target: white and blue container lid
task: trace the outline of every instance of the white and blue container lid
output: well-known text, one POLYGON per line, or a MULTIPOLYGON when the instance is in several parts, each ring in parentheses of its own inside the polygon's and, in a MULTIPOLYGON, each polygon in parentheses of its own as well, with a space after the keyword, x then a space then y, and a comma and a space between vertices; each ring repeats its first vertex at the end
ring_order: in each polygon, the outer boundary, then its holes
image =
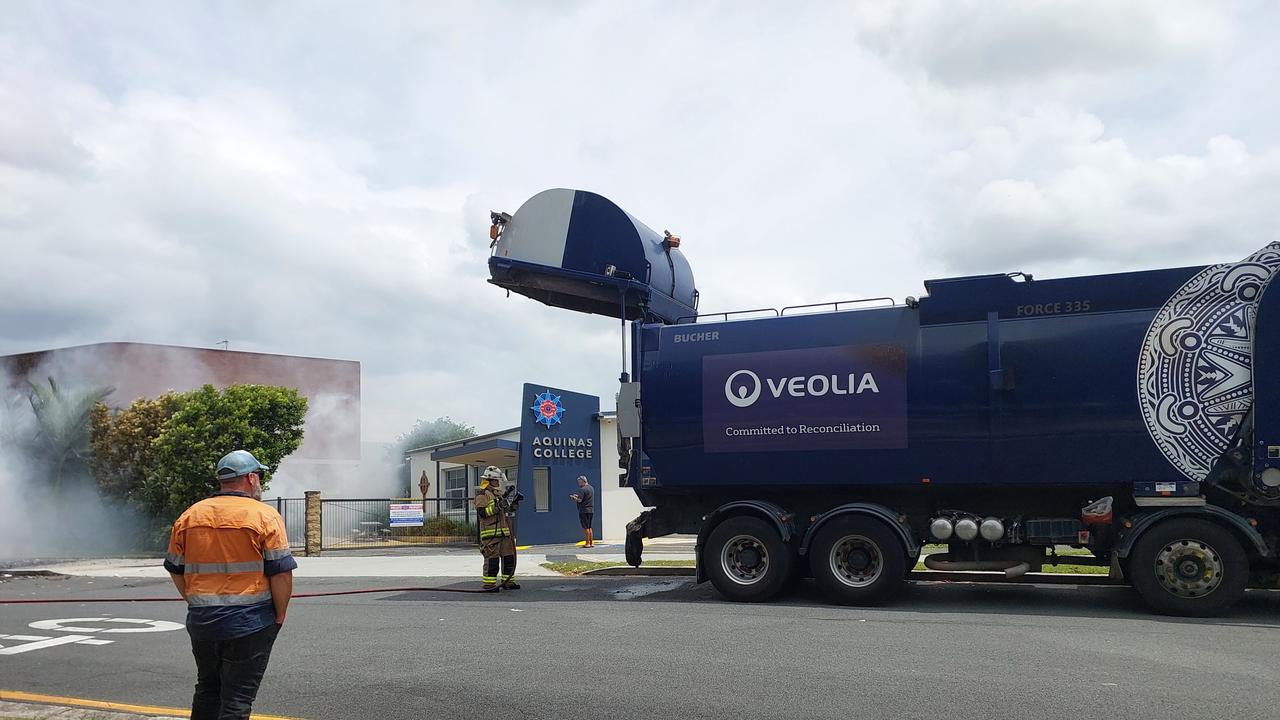
POLYGON ((587 313, 670 324, 696 316, 698 296, 688 262, 675 244, 600 195, 582 190, 556 189, 542 191, 528 200, 504 224, 489 262, 491 283, 550 305, 587 313))

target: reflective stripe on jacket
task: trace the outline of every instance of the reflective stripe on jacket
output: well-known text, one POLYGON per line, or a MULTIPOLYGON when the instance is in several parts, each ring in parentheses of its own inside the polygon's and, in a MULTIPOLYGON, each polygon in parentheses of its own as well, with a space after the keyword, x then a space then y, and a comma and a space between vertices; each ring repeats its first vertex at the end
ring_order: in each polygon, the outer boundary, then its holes
POLYGON ((173 526, 165 566, 172 573, 184 575, 188 603, 192 608, 254 605, 271 600, 268 576, 296 568, 296 562, 292 557, 283 520, 275 508, 240 493, 216 494, 192 506, 180 516, 173 526))
POLYGON ((478 515, 481 540, 512 536, 510 521, 502 506, 498 501, 499 496, 497 492, 490 489, 486 489, 478 492, 474 502, 478 515))

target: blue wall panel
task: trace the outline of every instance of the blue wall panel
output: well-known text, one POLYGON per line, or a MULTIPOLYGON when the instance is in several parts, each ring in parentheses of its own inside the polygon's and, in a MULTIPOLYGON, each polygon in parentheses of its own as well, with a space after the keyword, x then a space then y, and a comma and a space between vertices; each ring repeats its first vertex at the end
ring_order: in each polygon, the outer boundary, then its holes
POLYGON ((536 545, 577 542, 583 538, 576 505, 568 496, 578 491, 577 476, 585 475, 595 491, 595 533, 599 537, 601 508, 599 398, 543 385, 524 384, 521 399, 521 447, 518 488, 525 496, 518 515, 516 528, 519 543, 536 545), (548 468, 550 477, 549 510, 538 513, 533 477, 535 468, 548 468))

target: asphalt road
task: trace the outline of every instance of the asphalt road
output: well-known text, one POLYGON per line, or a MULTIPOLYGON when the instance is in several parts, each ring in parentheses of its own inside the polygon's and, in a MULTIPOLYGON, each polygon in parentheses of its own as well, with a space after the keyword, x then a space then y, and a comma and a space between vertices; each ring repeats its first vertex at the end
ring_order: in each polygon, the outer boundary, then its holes
MULTIPOLYGON (((1209 717, 1280 718, 1280 592, 1251 592, 1233 616, 1212 621, 1151 617, 1121 588, 917 584, 892 606, 865 609, 826 606, 805 587, 778 604, 740 605, 720 602, 709 586, 693 586, 687 578, 528 579, 524 590, 491 595, 407 593, 296 600, 278 643, 256 711, 321 720, 384 717, 476 718, 519 716, 534 718, 947 718, 1033 717, 1041 719, 1209 717)), ((181 602, 120 604, 0 605, 0 635, 66 638, 66 626, 87 628, 77 636, 111 644, 65 644, 0 656, 0 688, 153 705, 182 706, 188 703, 194 668, 185 632, 125 621, 84 620, 44 629, 29 627, 32 622, 73 618, 183 621, 181 602)), ((0 598, 168 595, 168 582, 62 578, 16 578, 0 584, 0 598)), ((352 588, 373 583, 344 579, 301 583, 298 592, 352 588)), ((421 584, 411 579, 376 581, 378 586, 421 584)), ((31 640, 0 639, 10 650, 31 640)))

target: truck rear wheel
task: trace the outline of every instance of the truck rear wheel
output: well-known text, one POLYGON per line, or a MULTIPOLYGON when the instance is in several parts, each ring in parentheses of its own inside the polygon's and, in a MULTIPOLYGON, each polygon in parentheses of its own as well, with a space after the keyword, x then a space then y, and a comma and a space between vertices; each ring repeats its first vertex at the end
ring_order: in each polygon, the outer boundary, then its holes
POLYGON ((701 560, 714 587, 728 599, 743 602, 762 602, 771 599, 784 589, 791 576, 794 563, 792 550, 784 543, 775 527, 761 518, 749 516, 736 516, 728 518, 713 529, 702 551, 701 560))
POLYGON ((830 599, 841 604, 876 604, 887 599, 900 589, 906 573, 905 549, 897 536, 882 523, 874 519, 854 516, 833 519, 820 530, 809 552, 810 568, 814 578, 823 588, 830 599))
POLYGON ((1162 614, 1197 617, 1215 616, 1230 608, 1243 594, 1249 576, 1249 563, 1241 545, 1229 531, 1211 522, 1185 518, 1161 522, 1139 537, 1129 558, 1129 579, 1136 591, 1148 606, 1162 614))

